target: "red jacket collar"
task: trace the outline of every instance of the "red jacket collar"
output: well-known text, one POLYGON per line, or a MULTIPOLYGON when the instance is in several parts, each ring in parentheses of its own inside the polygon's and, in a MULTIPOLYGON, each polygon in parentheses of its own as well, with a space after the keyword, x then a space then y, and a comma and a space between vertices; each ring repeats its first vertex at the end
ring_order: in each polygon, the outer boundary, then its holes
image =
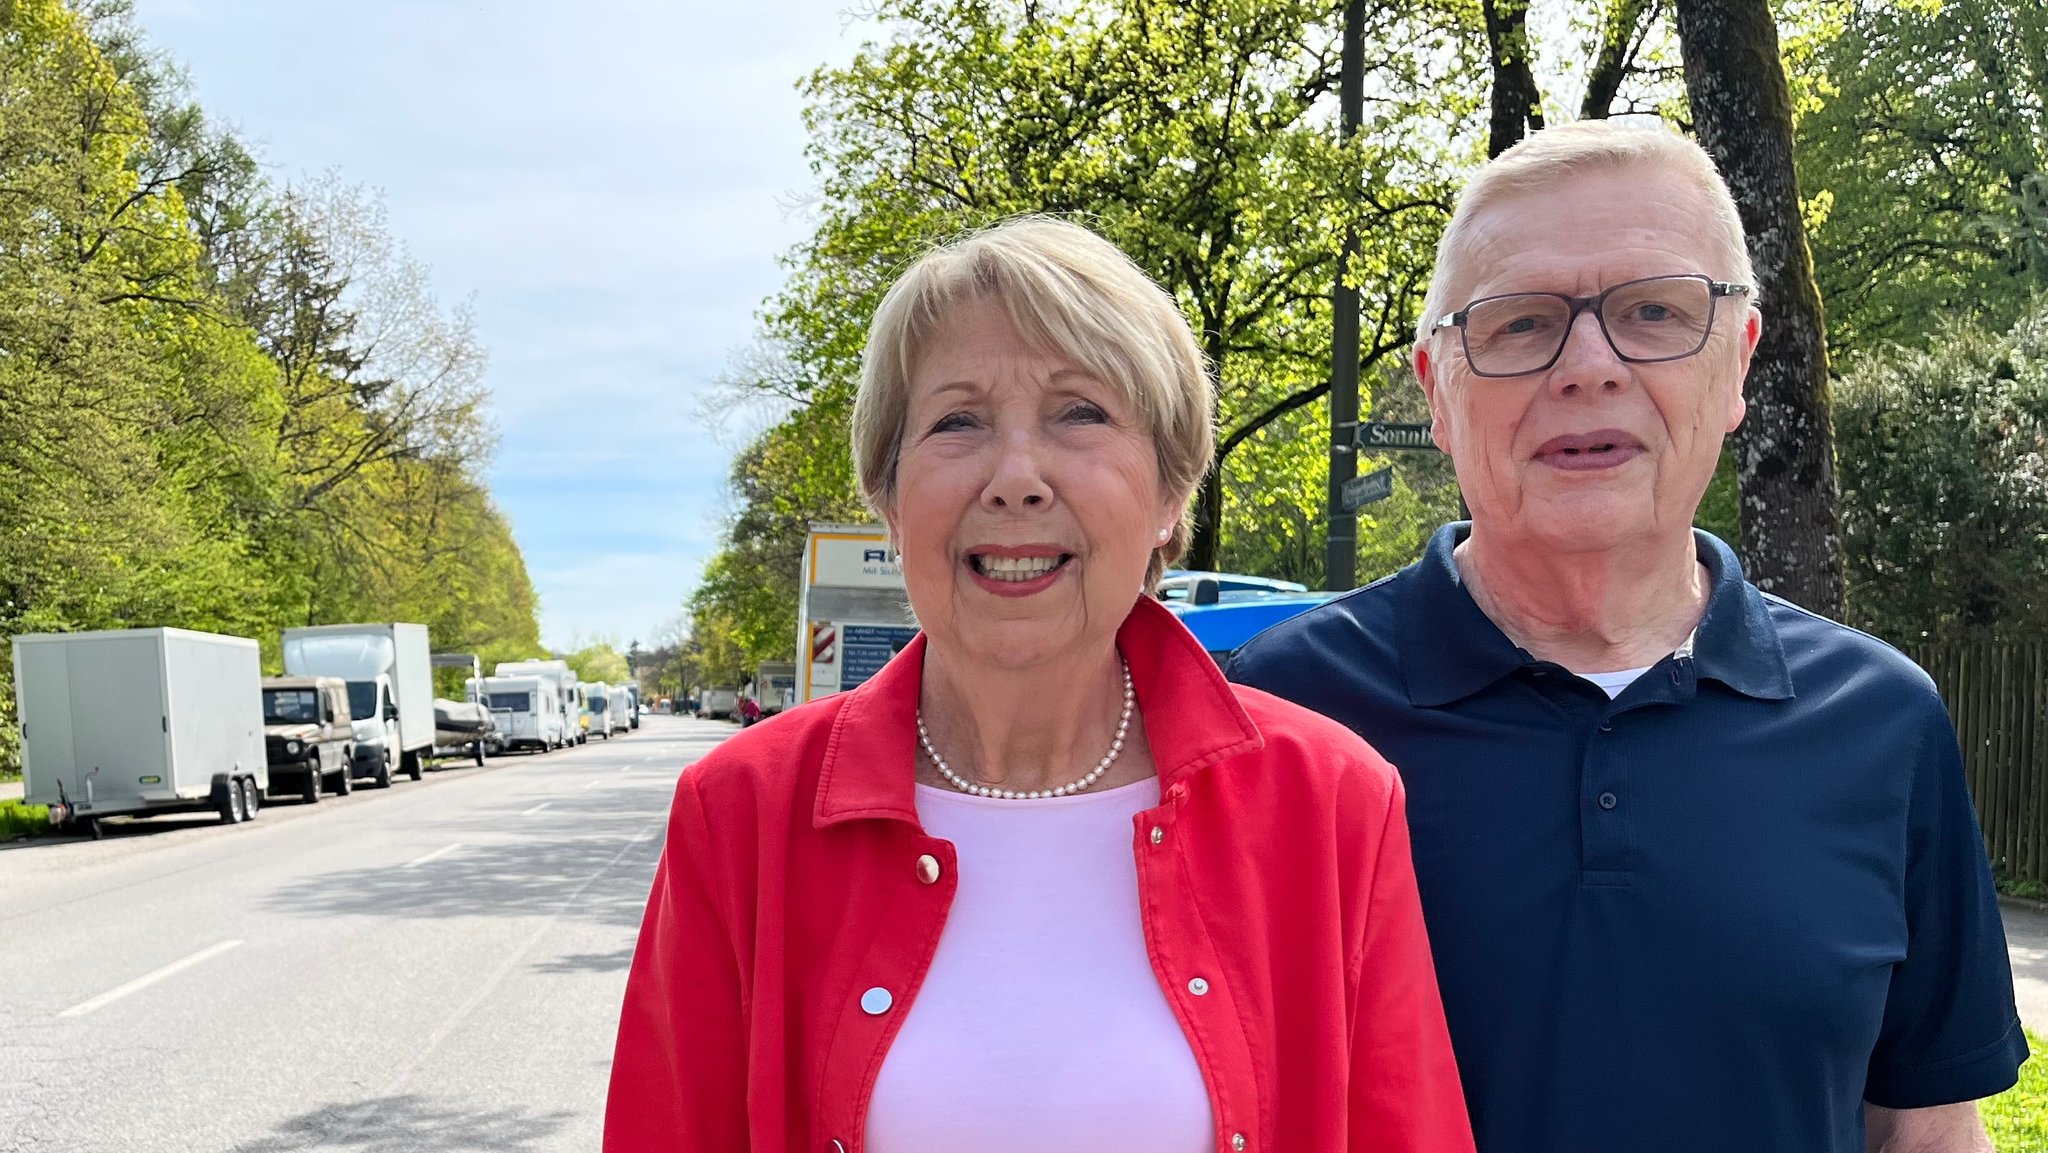
MULTIPOLYGON (((1263 747, 1263 738, 1214 662, 1174 614, 1150 597, 1141 597, 1118 631, 1116 644, 1128 665, 1163 792, 1172 790, 1180 780, 1225 758, 1263 747)), ((823 759, 814 813, 816 827, 862 818, 895 818, 915 823, 916 717, 926 639, 921 632, 874 677, 850 693, 832 726, 823 759)))

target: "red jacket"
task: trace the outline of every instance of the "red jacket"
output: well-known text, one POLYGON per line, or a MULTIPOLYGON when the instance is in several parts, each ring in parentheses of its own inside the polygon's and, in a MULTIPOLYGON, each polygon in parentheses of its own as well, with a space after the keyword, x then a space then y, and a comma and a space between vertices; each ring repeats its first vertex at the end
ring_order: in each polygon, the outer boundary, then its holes
MULTIPOLYGON (((1398 776, 1386 762, 1339 724, 1255 690, 1229 684, 1176 618, 1146 598, 1122 625, 1117 642, 1129 666, 1162 787, 1161 806, 1137 816, 1133 830, 1145 935, 1160 983, 1191 1044, 1209 1091, 1219 1153, 1460 1152, 1473 1148, 1416 894, 1398 776)), ((682 775, 626 990, 606 1117, 605 1153, 862 1152, 869 1096, 885 1053, 930 964, 955 891, 953 846, 922 831, 914 806, 915 726, 925 640, 920 637, 863 687, 789 711, 732 737, 682 775), (875 1014, 863 1010, 863 993, 888 989, 893 1005, 875 1014)))

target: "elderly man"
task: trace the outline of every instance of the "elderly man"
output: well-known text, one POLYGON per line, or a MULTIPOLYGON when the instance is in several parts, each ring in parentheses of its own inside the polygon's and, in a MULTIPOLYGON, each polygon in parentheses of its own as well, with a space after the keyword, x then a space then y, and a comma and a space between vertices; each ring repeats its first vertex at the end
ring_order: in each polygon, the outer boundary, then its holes
POLYGON ((1445 236, 1413 356, 1439 445, 1452 456, 1472 520, 1440 529, 1417 564, 1262 634, 1232 660, 1231 676, 1341 719, 1390 758, 1405 777, 1417 875, 1451 1030, 1481 1153, 1839 1153, 1989 1150, 1974 1101, 2010 1087, 2025 1056, 1997 907, 1950 723, 1928 677, 1885 644, 1758 591, 1724 543, 1690 525, 1727 435, 1744 416, 1742 383, 1762 325, 1736 205, 1703 151, 1674 135, 1587 122, 1543 131, 1489 164, 1470 185, 1445 236))

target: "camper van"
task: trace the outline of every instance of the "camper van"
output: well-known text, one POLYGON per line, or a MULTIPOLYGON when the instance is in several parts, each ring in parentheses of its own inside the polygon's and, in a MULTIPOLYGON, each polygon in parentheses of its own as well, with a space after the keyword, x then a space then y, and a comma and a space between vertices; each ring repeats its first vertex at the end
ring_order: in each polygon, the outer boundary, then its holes
POLYGON ((576 674, 565 661, 557 659, 499 662, 494 669, 495 676, 543 676, 551 679, 555 685, 555 696, 560 717, 560 728, 564 734, 564 743, 582 743, 586 737, 579 719, 583 708, 582 695, 576 674))
POLYGON ((564 732, 557 680, 550 676, 527 675, 485 677, 478 687, 479 702, 490 709, 504 748, 544 752, 562 747, 569 742, 564 732))
POLYGON ((588 735, 609 738, 611 733, 610 713, 613 703, 608 686, 600 681, 583 684, 586 714, 588 719, 588 735))

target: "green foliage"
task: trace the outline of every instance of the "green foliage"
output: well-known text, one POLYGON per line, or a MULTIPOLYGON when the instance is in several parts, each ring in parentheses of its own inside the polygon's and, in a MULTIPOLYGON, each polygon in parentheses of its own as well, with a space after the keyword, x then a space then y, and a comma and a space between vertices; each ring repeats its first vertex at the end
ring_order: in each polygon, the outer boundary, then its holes
POLYGON ((1790 8, 1786 50, 1798 113, 1798 175, 1820 288, 1827 304, 1830 347, 1837 356, 1889 340, 1918 346, 1937 336, 1948 318, 1969 316, 1999 329, 2017 320, 2031 293, 2048 287, 2048 10, 2034 0, 1949 0, 1940 4, 1843 0, 1807 0, 1790 8))
POLYGON ((1856 361, 1836 384, 1835 409, 1844 511, 1844 542, 1852 622, 1897 642, 1962 639, 1997 631, 2005 635, 2048 636, 2048 300, 2002 335, 1956 321, 1936 331, 1927 350, 1896 348, 1874 352, 1856 361))
POLYGON ((623 683, 631 679, 630 667, 626 657, 610 643, 600 642, 575 651, 564 658, 580 680, 588 682, 623 683))
MULTIPOLYGON (((124 2, 100 0, 81 13, 56 0, 0 1, 0 427, 0 633, 169 625, 257 637, 275 668, 278 631, 290 625, 365 618, 427 621, 440 648, 538 647, 533 592, 516 546, 479 480, 493 441, 482 411, 481 357, 463 309, 443 310, 383 227, 374 202, 331 181, 280 193, 268 186, 250 154, 185 100, 174 70, 146 50, 124 2)), ((9 667, 0 644, 0 767, 16 762, 9 667)))

